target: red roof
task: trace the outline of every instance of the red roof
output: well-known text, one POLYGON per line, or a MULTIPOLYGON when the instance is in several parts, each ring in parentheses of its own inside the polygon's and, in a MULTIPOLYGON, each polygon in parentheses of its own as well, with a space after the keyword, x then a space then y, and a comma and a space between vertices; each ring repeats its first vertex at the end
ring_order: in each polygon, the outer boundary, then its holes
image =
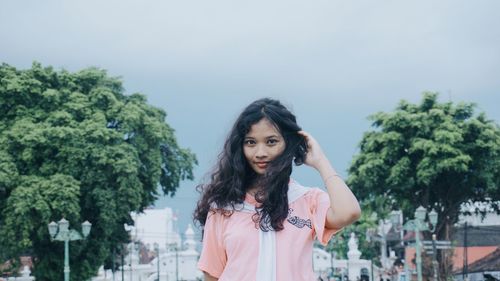
MULTIPOLYGON (((500 250, 499 246, 476 246, 474 247, 468 247, 467 251, 468 253, 467 257, 469 268, 471 264, 483 258, 496 251, 496 250, 500 250)), ((453 271, 457 272, 462 270, 464 259, 464 247, 455 247, 452 262, 453 260, 453 271)), ((406 260, 411 261, 414 258, 416 250, 412 247, 406 247, 405 256, 406 260)), ((410 268, 413 268, 413 264, 410 262, 408 264, 410 268)))
MULTIPOLYGON (((467 259, 469 267, 473 263, 487 256, 497 250, 499 246, 477 246, 473 247, 467 247, 467 259)), ((454 251, 453 260, 453 267, 454 271, 457 270, 462 269, 464 260, 464 247, 456 247, 454 251)))
POLYGON ((483 258, 477 261, 470 265, 469 271, 472 272, 496 271, 500 271, 500 248, 497 249, 497 250, 483 258))

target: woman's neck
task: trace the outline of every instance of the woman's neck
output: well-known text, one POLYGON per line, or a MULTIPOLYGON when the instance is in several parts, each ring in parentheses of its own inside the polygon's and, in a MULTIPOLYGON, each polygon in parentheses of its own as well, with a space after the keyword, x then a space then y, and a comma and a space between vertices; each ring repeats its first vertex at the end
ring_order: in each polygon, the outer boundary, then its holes
POLYGON ((246 193, 254 197, 255 197, 255 195, 259 190, 260 189, 256 187, 254 188, 247 189, 246 193))

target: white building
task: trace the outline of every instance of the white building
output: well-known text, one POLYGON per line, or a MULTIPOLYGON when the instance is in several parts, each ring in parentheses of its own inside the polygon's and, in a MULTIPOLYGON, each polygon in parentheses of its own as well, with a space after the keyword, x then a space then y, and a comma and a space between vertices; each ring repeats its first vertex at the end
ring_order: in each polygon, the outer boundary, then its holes
MULTIPOLYGON (((190 224, 188 227, 185 233, 185 239, 181 248, 172 247, 163 252, 160 252, 160 259, 156 258, 150 263, 155 267, 156 276, 158 273, 158 268, 159 266, 160 280, 200 280, 203 276, 202 272, 197 269, 197 263, 199 254, 196 250, 197 243, 194 239, 195 234, 190 224)), ((156 279, 146 279, 149 281, 153 281, 156 279)))
MULTIPOLYGON (((121 280, 122 273, 125 281, 157 281, 159 275, 159 281, 176 280, 193 281, 202 279, 203 273, 197 269, 197 263, 199 255, 196 249, 195 233, 191 225, 188 225, 187 229, 184 234, 184 241, 181 240, 181 236, 176 230, 176 219, 170 207, 163 209, 150 209, 146 210, 141 214, 132 214, 135 224, 134 226, 128 227, 133 241, 140 242, 149 247, 150 250, 159 253, 159 257, 153 259, 150 263, 144 264, 139 264, 139 254, 133 243, 128 245, 129 255, 124 258, 126 264, 115 272, 115 276, 114 280, 121 280), (159 245, 157 250, 154 245, 159 245)), ((105 271, 101 268, 98 273, 98 276, 93 278, 92 281, 113 281, 113 275, 111 271, 105 271)))
POLYGON ((487 204, 478 202, 469 202, 461 205, 461 213, 458 220, 456 226, 466 223, 470 226, 483 226, 500 225, 500 215, 497 214, 492 207, 487 204), (479 214, 475 214, 475 209, 485 212, 485 216, 484 217, 479 214), (470 213, 470 215, 466 215, 463 213, 470 213))
POLYGON ((168 248, 175 244, 179 248, 181 244, 181 238, 176 228, 177 221, 177 217, 170 208, 166 208, 162 209, 147 209, 142 213, 133 213, 131 214, 134 221, 134 226, 130 228, 133 241, 140 241, 152 250, 156 242, 159 245, 160 249, 164 251, 168 248))

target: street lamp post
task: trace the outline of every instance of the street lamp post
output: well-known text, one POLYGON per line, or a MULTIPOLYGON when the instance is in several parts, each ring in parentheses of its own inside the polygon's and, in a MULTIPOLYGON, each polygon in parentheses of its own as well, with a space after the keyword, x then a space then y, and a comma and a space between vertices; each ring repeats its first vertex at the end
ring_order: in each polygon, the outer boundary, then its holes
POLYGON ((366 241, 371 242, 372 240, 376 242, 380 242, 380 254, 381 260, 380 258, 381 265, 384 271, 385 272, 389 271, 392 266, 387 256, 387 233, 391 230, 392 225, 385 220, 380 219, 378 222, 378 226, 377 229, 371 228, 367 229, 366 234, 366 241))
POLYGON ((168 246, 170 254, 171 256, 171 252, 174 251, 175 251, 176 266, 175 271, 175 280, 177 281, 179 280, 178 260, 178 247, 176 242, 172 242, 174 243, 168 243, 168 246))
POLYGON ((438 281, 438 268, 437 253, 436 238, 436 234, 434 234, 432 235, 433 253, 433 259, 432 264, 433 262, 434 276, 434 281, 438 281))
POLYGON ((159 244, 155 242, 154 244, 154 248, 156 252, 157 258, 157 281, 160 281, 160 255, 159 244))
MULTIPOLYGON (((422 267, 421 250, 420 231, 429 231, 434 232, 437 224, 438 215, 433 209, 429 214, 429 221, 431 225, 430 228, 428 222, 425 222, 427 211, 424 207, 420 206, 417 209, 414 214, 415 218, 406 222, 402 227, 406 230, 415 232, 416 252, 417 273, 418 281, 422 281, 422 267)), ((391 216, 392 222, 399 226, 402 222, 399 220, 399 216, 391 216)))
POLYGON ((126 280, 124 278, 124 268, 125 264, 124 257, 124 245, 122 245, 121 260, 121 281, 122 281, 126 280))
POLYGON ((329 276, 329 277, 333 277, 334 275, 334 260, 335 258, 333 250, 331 250, 330 253, 330 268, 331 272, 329 276))
POLYGON ((69 241, 81 240, 86 238, 89 235, 92 224, 86 220, 82 225, 82 234, 73 229, 69 229, 69 222, 63 218, 57 223, 53 222, 48 224, 49 233, 52 242, 53 240, 60 241, 64 241, 64 281, 69 281, 70 270, 69 261, 69 241))

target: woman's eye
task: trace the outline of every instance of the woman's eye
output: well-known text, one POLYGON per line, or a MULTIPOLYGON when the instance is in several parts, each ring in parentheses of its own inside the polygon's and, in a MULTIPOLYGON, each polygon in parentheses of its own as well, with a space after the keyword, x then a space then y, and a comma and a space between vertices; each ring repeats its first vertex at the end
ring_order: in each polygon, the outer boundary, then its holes
POLYGON ((274 145, 274 144, 278 143, 278 140, 274 139, 269 139, 268 142, 268 144, 274 145))
POLYGON ((255 141, 251 140, 245 140, 244 143, 246 145, 251 145, 255 144, 255 141))

